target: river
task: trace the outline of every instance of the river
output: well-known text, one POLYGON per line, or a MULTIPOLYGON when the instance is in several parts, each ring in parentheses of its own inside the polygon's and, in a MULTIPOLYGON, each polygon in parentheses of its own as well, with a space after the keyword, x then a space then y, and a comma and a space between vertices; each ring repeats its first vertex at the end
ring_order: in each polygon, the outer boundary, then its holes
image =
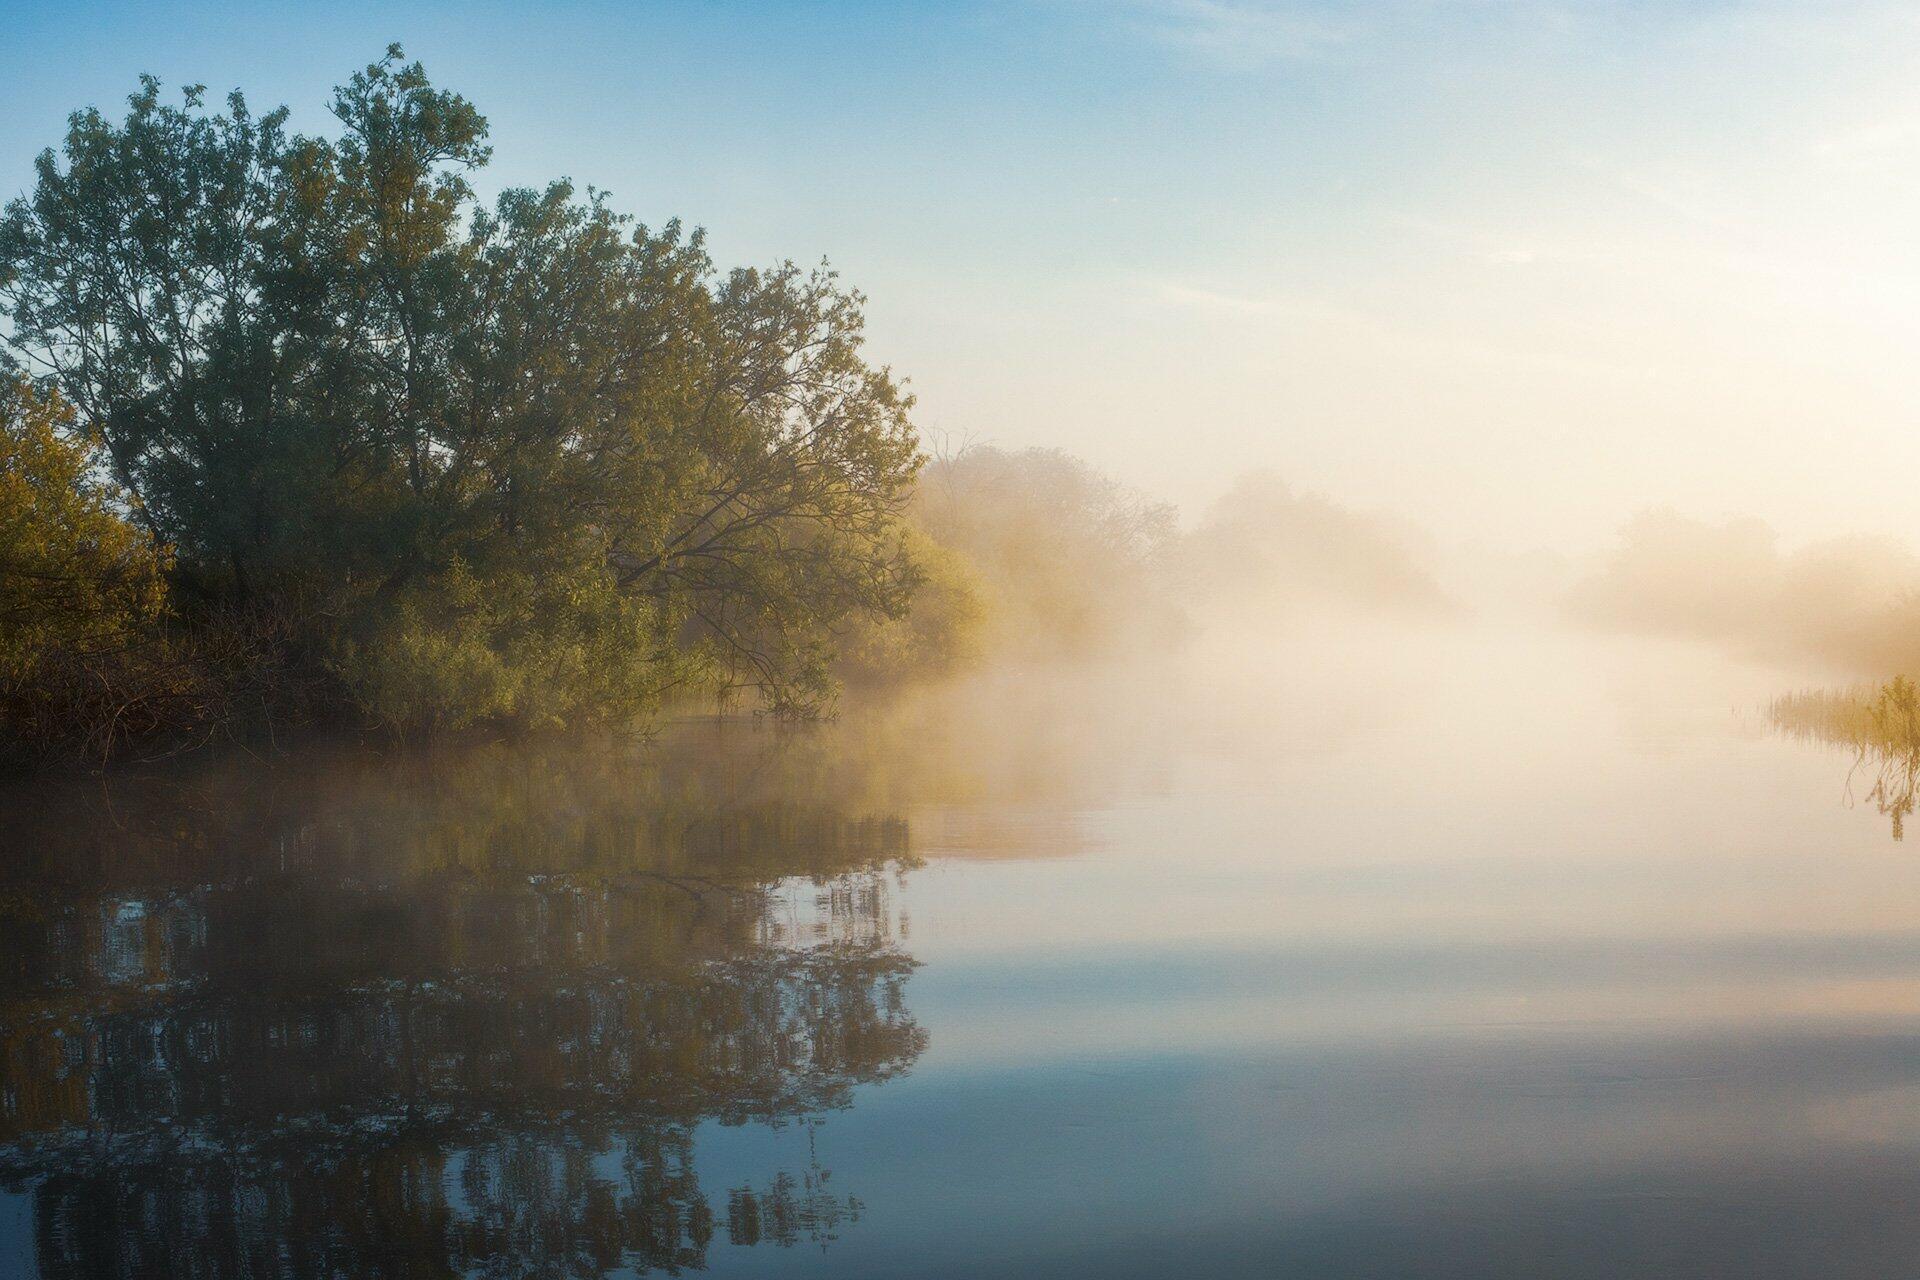
POLYGON ((642 742, 254 746, 7 791, 0 845, 0 1276, 597 1276, 701 1271, 718 1276, 1893 1276, 1920 1265, 1920 868, 1844 748, 1769 731, 1765 703, 1804 678, 1676 645, 1468 624, 1334 627, 1194 642, 1182 658, 1002 671, 797 730, 738 717, 685 716, 642 742))

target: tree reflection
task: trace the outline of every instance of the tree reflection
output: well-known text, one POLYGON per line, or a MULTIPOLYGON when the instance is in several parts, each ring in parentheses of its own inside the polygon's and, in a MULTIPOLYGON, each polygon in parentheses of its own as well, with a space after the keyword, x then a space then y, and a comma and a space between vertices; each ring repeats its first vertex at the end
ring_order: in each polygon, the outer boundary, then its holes
POLYGON ((1910 679, 1900 677, 1876 689, 1801 692, 1780 697, 1769 708, 1769 717, 1775 729, 1795 737, 1846 746, 1855 751, 1855 763, 1849 781, 1861 775, 1869 779, 1864 797, 1889 819, 1893 840, 1903 840, 1906 819, 1913 815, 1920 790, 1920 691, 1910 679))
POLYGON ((0 1181, 34 1191, 35 1251, 47 1275, 598 1275, 617 1268, 674 1271, 701 1266, 718 1231, 730 1245, 829 1243, 860 1211, 815 1160, 712 1192, 701 1185, 694 1147, 701 1123, 791 1124, 849 1104, 855 1088, 907 1071, 927 1039, 903 1002, 911 961, 896 940, 892 885, 909 860, 904 822, 856 810, 749 738, 638 752, 486 749, 377 760, 359 752, 319 752, 126 778, 87 792, 13 799, 23 833, 0 875, 0 1181))

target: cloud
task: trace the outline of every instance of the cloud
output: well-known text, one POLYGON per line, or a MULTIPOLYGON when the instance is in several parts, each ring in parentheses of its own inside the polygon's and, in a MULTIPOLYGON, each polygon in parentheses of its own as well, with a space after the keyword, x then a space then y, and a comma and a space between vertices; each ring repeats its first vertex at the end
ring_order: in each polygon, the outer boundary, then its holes
POLYGON ((1280 313, 1283 309, 1276 300, 1238 295, 1163 279, 1154 283, 1153 290, 1161 300, 1179 307, 1208 312, 1242 315, 1268 315, 1280 313))
POLYGON ((1245 70, 1277 61, 1316 61, 1345 47, 1359 35, 1364 25, 1358 18, 1285 3, 1248 3, 1243 0, 1133 0, 1127 5, 1137 26, 1155 39, 1216 64, 1245 70))

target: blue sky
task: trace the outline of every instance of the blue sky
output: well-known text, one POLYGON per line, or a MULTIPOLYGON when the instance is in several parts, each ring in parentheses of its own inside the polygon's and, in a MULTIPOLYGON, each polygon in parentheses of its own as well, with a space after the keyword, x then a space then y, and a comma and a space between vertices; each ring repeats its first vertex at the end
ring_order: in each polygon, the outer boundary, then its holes
POLYGON ((572 176, 650 223, 677 215, 707 227, 723 263, 827 257, 868 294, 874 353, 914 379, 922 424, 938 437, 1060 445, 1194 509, 1246 467, 1263 466, 1362 506, 1399 510, 1453 540, 1590 547, 1639 507, 1664 502, 1701 515, 1751 511, 1805 537, 1860 527, 1920 536, 1905 477, 1920 467, 1914 302, 1920 279, 1920 29, 1913 6, 1864 3, 1402 0, 1355 4, 1244 0, 1010 0, 956 4, 146 5, 0 2, 0 27, 17 50, 0 85, 0 194, 16 194, 75 106, 117 107, 141 71, 293 106, 297 125, 321 130, 329 87, 395 39, 490 116, 496 155, 482 188, 572 176))

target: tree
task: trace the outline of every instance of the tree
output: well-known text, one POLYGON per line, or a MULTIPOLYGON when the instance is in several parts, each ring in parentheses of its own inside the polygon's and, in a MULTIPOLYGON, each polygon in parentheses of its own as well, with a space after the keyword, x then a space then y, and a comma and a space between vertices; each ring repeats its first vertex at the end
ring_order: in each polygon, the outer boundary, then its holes
POLYGON ((1147 499, 1075 457, 1056 450, 971 447, 941 458, 930 469, 918 493, 916 519, 930 538, 960 556, 977 573, 993 643, 1034 654, 1085 654, 1127 636, 1164 635, 1176 625, 1167 600, 1154 592, 1158 571, 1175 539, 1175 513, 1172 507, 1147 499))
POLYGON ((123 127, 115 127, 94 110, 72 116, 61 165, 50 150, 38 157, 36 189, 0 215, 0 296, 17 365, 50 378, 76 407, 85 430, 103 440, 118 482, 141 499, 141 518, 192 567, 225 564, 243 588, 270 549, 297 534, 283 525, 299 511, 293 497, 317 462, 307 435, 282 417, 297 355, 284 342, 288 332, 313 328, 317 318, 290 316, 274 277, 290 275, 280 260, 292 196, 284 110, 255 119, 237 93, 223 116, 202 113, 200 89, 187 89, 184 108, 162 106, 157 81, 146 77, 123 127))
POLYGON ((165 554, 125 517, 125 496, 100 476, 94 440, 74 433, 72 411, 58 396, 41 394, 24 381, 0 380, 0 687, 19 686, 56 659, 89 660, 113 653, 138 640, 164 607, 165 554))
POLYGON ((178 549, 180 580, 211 601, 299 601, 304 648, 336 672, 370 712, 395 722, 560 721, 639 710, 676 686, 754 687, 777 709, 811 711, 828 698, 835 637, 859 619, 900 617, 920 579, 899 520, 921 461, 902 386, 862 357, 862 299, 825 268, 717 271, 700 235, 672 221, 653 232, 564 181, 478 203, 467 176, 489 160, 486 121, 467 100, 437 88, 395 47, 335 93, 336 139, 289 135, 285 108, 255 117, 237 92, 216 113, 195 86, 173 107, 147 77, 120 126, 91 110, 74 115, 62 153, 40 156, 35 189, 0 214, 0 302, 8 360, 62 388, 153 534, 178 549), (474 677, 422 682, 417 674, 457 668, 474 677))

